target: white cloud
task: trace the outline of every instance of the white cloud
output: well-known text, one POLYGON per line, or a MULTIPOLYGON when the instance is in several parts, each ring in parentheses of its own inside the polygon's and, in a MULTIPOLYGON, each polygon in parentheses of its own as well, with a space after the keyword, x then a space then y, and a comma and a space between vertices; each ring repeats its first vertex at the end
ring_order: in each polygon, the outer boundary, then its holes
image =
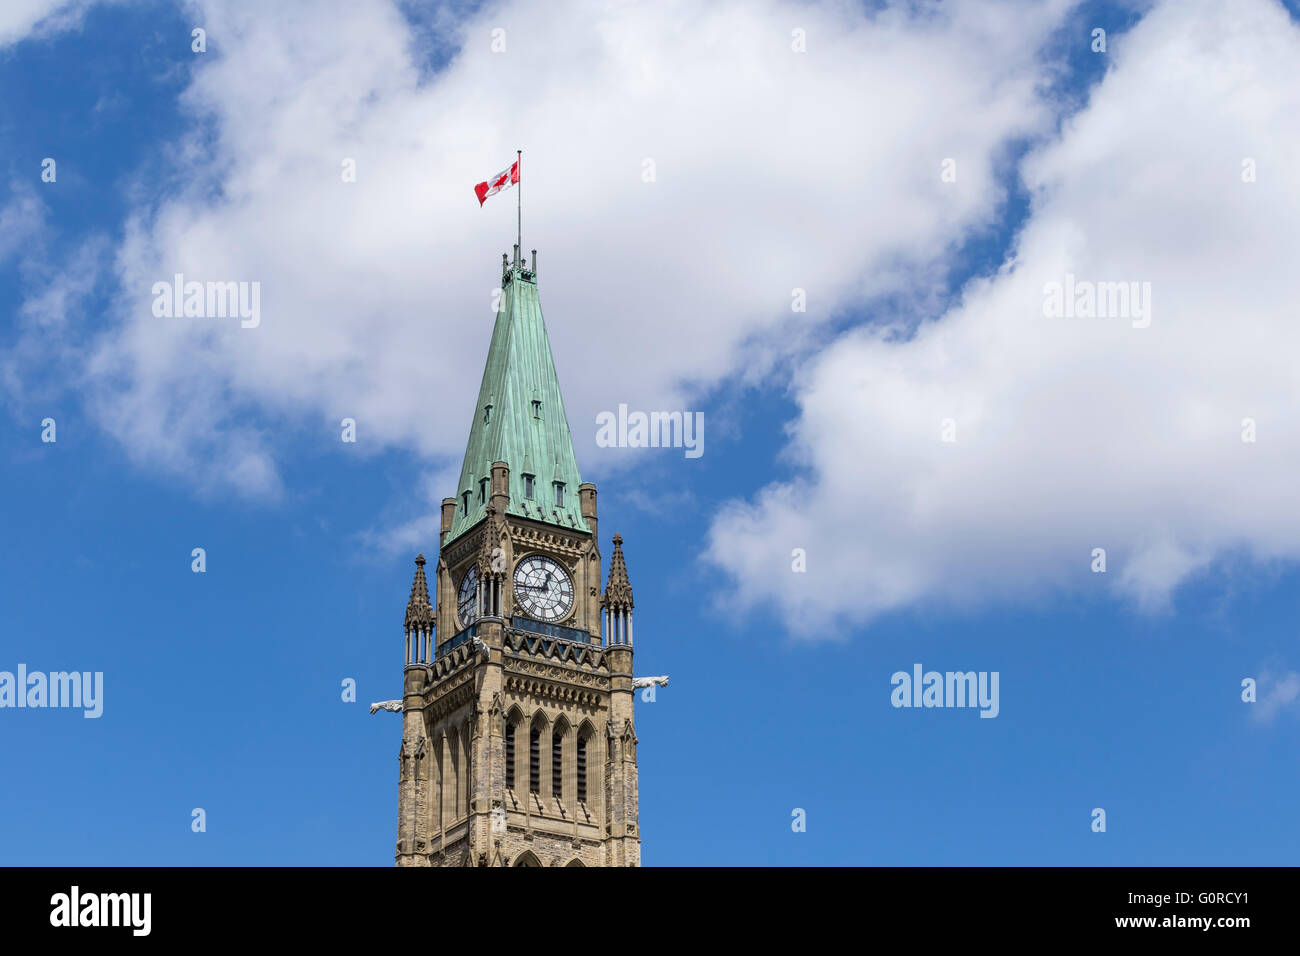
POLYGON ((434 457, 461 453, 489 335, 498 255, 514 240, 514 194, 477 207, 470 188, 524 146, 524 245, 538 248, 543 300, 580 457, 596 473, 607 459, 594 456, 594 415, 621 402, 644 408, 687 407, 684 397, 735 372, 748 342, 807 344, 810 329, 862 295, 905 292, 940 266, 951 244, 994 218, 1001 200, 995 166, 1009 139, 1050 125, 1034 51, 1060 21, 1065 1, 915 6, 868 16, 840 3, 503 4, 461 25, 461 48, 444 71, 427 78, 412 28, 389 3, 213 3, 200 4, 210 46, 183 101, 201 122, 175 149, 191 186, 144 206, 131 224, 118 263, 123 292, 118 325, 89 363, 93 408, 138 460, 260 495, 279 491, 277 444, 249 421, 328 428, 350 415, 368 444, 405 444, 434 457), (218 321, 156 319, 150 314, 150 286, 179 272, 192 279, 261 281, 263 323, 254 331, 218 321), (958 159, 958 183, 940 183, 940 161, 958 159), (808 289, 809 313, 790 313, 794 287, 808 289), (343 159, 357 159, 358 183, 341 183, 343 159), (791 30, 806 29, 807 53, 791 52, 791 30), (489 50, 494 27, 506 29, 506 53, 489 50), (655 161, 657 182, 641 181, 646 158, 655 161))
POLYGON ((74 26, 94 0, 5 0, 0 6, 0 48, 14 44, 33 34, 39 36, 74 26))
POLYGON ((1258 560, 1300 558, 1300 445, 1296 249, 1300 247, 1299 114, 1300 32, 1277 3, 1251 0, 1228 5, 1207 1, 1158 4, 1127 36, 1111 44, 1112 70, 1054 143, 1029 156, 1023 169, 1034 203, 1012 260, 994 279, 971 282, 959 306, 901 341, 880 328, 859 328, 842 337, 801 371, 790 453, 805 468, 800 480, 766 487, 752 502, 733 502, 712 527, 709 558, 735 576, 742 605, 775 605, 795 630, 819 635, 902 606, 961 605, 1107 590, 1154 609, 1167 605, 1177 586, 1230 552, 1258 560), (1085 280, 1151 282, 1153 319, 1147 329, 1122 318, 1045 318, 1044 287, 1068 273, 1085 280), (790 572, 790 550, 807 548, 807 574, 790 572), (1091 551, 1107 548, 1107 574, 1091 573, 1091 551), (944 418, 956 420, 956 442, 939 441, 944 418), (1246 417, 1257 422, 1257 443, 1240 440, 1246 417), (1257 182, 1242 182, 1243 159, 1256 161, 1257 182))
POLYGON ((30 184, 16 182, 11 184, 9 198, 0 209, 0 264, 21 253, 24 248, 41 234, 44 228, 47 210, 30 184))
POLYGON ((1269 670, 1262 670, 1257 681, 1257 702, 1252 708, 1252 715, 1258 722, 1271 723, 1281 712, 1294 708, 1300 701, 1300 673, 1292 671, 1279 674, 1269 670))
MULTIPOLYGON (((73 369, 84 352, 85 317, 93 307, 92 298, 111 250, 107 238, 91 234, 69 251, 61 261, 50 255, 50 249, 58 244, 47 235, 41 221, 25 240, 19 261, 25 285, 31 290, 15 316, 16 333, 12 346, 0 350, 0 385, 12 402, 14 414, 22 416, 21 409, 54 397, 71 382, 45 377, 39 371, 51 365, 73 369)), ((0 232, 5 228, 5 215, 0 212, 0 232)))

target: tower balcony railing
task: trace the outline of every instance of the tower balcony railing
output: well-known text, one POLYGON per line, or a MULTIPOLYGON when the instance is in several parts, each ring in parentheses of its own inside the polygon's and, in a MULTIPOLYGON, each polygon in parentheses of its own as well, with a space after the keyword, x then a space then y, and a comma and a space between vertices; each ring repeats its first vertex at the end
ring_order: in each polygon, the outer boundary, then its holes
MULTIPOLYGON (((601 647, 602 639, 583 630, 562 625, 546 623, 519 616, 511 616, 509 624, 509 630, 526 635, 537 635, 578 644, 601 647)), ((477 636, 478 621, 459 632, 448 641, 437 646, 435 659, 439 659, 477 636)))
POLYGON ((437 647, 435 659, 442 657, 456 648, 466 643, 476 636, 477 632, 477 621, 456 634, 449 640, 443 644, 437 647))
POLYGON ((522 631, 576 643, 601 645, 600 638, 580 629, 537 621, 527 618, 513 615, 510 620, 510 626, 513 630, 522 631))

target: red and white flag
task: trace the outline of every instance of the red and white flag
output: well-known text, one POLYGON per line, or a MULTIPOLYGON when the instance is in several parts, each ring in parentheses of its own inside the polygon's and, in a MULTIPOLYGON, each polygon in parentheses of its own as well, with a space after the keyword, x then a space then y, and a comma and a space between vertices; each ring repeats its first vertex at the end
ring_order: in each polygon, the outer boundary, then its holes
POLYGON ((520 160, 518 159, 509 168, 483 182, 477 184, 474 188, 481 207, 487 198, 518 183, 520 179, 520 160))

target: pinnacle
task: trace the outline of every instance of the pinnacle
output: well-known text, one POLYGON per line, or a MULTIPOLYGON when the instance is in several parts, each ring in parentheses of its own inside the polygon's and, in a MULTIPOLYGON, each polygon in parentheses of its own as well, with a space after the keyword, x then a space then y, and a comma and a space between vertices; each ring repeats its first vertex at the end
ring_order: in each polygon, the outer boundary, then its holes
POLYGON ((633 608, 633 593, 627 573, 622 547, 623 537, 617 533, 613 537, 613 550, 610 563, 608 580, 604 595, 603 603, 606 607, 619 608, 633 608))
POLYGON ((480 577, 486 579, 492 576, 498 576, 493 566, 493 557, 496 545, 496 532, 495 509, 490 506, 487 510, 487 522, 484 527, 480 540, 476 563, 480 577))
POLYGON ((405 622, 407 626, 427 626, 431 627, 434 621, 434 612, 430 600, 424 567, 427 562, 421 552, 415 560, 417 567, 406 612, 406 618, 405 622))

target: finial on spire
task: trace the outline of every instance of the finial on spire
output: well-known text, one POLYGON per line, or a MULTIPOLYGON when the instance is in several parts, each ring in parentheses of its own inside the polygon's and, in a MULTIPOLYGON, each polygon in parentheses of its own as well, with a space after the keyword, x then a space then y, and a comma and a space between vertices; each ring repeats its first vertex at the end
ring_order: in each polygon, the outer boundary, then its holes
POLYGON ((622 549, 623 537, 616 533, 613 537, 613 550, 610 561, 609 576, 602 603, 608 608, 619 610, 633 608, 633 593, 628 576, 622 549))
POLYGON ((432 626, 434 622, 434 610, 430 600, 424 568, 426 561, 422 553, 414 560, 417 566, 408 603, 405 622, 407 626, 432 626))

